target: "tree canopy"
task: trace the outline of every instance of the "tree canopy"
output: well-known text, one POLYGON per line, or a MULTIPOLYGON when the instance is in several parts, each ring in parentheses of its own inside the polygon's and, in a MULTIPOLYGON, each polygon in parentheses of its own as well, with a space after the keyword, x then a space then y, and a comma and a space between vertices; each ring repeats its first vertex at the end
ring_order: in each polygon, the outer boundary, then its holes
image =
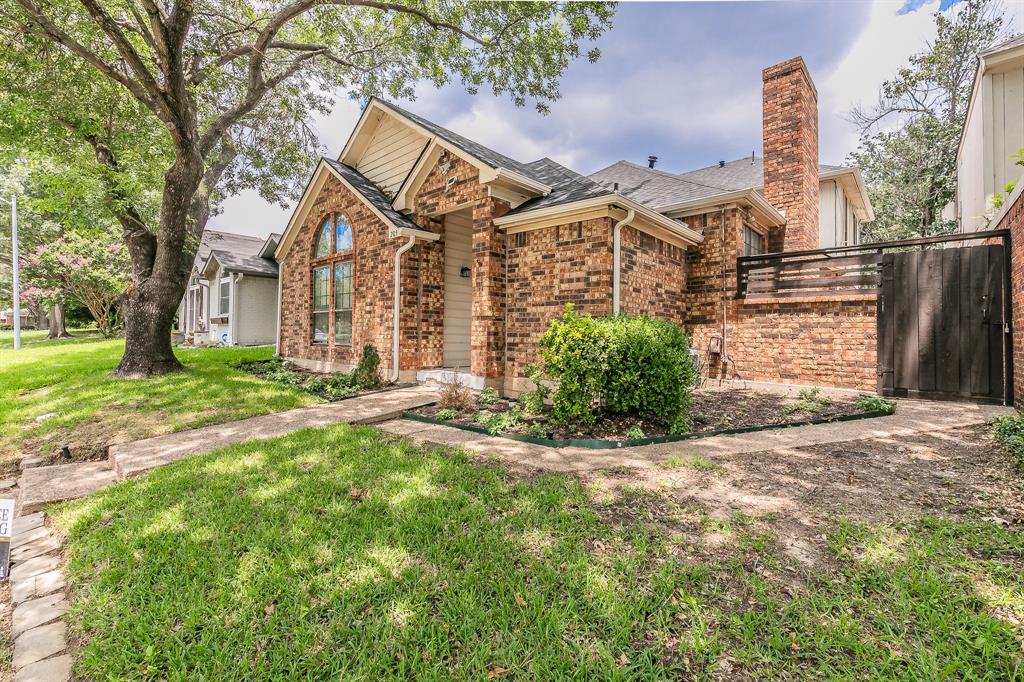
POLYGON ((878 103, 871 107, 854 109, 849 115, 861 130, 860 145, 850 160, 862 168, 876 217, 866 236, 871 241, 929 236, 953 231, 955 223, 942 219, 942 210, 956 195, 956 156, 969 102, 978 53, 1004 35, 1004 8, 1000 0, 966 0, 951 9, 934 13, 936 38, 880 87, 878 103))
MULTIPOLYGON (((313 112, 328 113, 338 92, 351 96, 413 97, 417 85, 458 83, 472 93, 486 89, 543 112, 559 94, 559 79, 570 63, 609 28, 615 6, 605 3, 379 1, 375 0, 209 0, 200 4, 185 0, 0 0, 0 110, 0 140, 41 150, 94 178, 103 191, 107 207, 119 222, 132 262, 132 286, 125 303, 126 351, 118 372, 127 375, 179 370, 166 333, 182 293, 205 223, 223 195, 254 187, 265 198, 279 201, 294 194, 317 158, 320 146, 309 121, 313 112)), ((595 61, 600 53, 590 48, 585 57, 595 61)))

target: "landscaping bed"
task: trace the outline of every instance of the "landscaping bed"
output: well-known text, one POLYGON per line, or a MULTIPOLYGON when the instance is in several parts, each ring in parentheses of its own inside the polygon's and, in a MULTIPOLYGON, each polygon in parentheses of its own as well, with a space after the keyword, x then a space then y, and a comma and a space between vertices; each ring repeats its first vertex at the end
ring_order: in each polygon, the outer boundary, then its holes
POLYGON ((516 401, 498 398, 486 392, 477 398, 475 403, 463 401, 461 410, 445 406, 453 403, 445 401, 411 411, 406 416, 471 430, 552 445, 568 444, 597 447, 617 447, 691 438, 722 433, 731 433, 888 415, 895 410, 894 404, 874 396, 842 399, 824 397, 817 389, 804 389, 796 397, 739 389, 722 391, 694 391, 689 412, 690 429, 673 433, 669 425, 655 418, 616 414, 602 409, 591 424, 567 424, 554 421, 547 407, 531 413, 516 401))
POLYGON ((235 366, 241 371, 268 381, 301 389, 326 401, 331 402, 402 387, 401 385, 383 381, 379 371, 379 358, 372 346, 368 346, 359 365, 350 372, 320 373, 300 367, 277 356, 270 358, 238 362, 235 366))

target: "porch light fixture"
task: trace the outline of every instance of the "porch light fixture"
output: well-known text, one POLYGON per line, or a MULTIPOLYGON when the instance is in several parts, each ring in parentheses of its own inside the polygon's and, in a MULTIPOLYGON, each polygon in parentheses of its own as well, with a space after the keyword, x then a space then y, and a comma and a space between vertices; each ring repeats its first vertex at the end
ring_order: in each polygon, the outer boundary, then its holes
POLYGON ((469 278, 471 273, 471 268, 468 266, 462 266, 460 269, 460 277, 465 278, 469 278))

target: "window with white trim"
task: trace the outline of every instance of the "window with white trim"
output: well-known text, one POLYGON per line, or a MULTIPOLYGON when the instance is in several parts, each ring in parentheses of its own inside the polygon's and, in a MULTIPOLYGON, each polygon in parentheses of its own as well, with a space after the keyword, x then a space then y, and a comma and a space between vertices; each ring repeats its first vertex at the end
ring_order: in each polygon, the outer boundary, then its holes
POLYGON ((221 316, 227 316, 230 311, 230 278, 226 278, 219 281, 219 304, 218 311, 221 316))

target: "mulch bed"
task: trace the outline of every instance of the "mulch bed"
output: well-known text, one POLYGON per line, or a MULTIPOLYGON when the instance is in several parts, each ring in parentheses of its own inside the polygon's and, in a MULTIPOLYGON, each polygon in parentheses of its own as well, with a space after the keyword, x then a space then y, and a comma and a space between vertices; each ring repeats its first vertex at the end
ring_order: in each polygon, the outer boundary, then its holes
MULTIPOLYGON (((855 400, 818 398, 812 401, 802 401, 798 398, 739 389, 718 391, 695 391, 690 411, 691 433, 703 433, 734 429, 774 426, 855 415, 860 413, 855 400)), ((628 434, 631 429, 639 428, 645 438, 669 436, 668 426, 657 420, 601 413, 593 424, 572 426, 549 424, 546 416, 522 417, 514 427, 502 432, 558 440, 585 439, 611 441, 623 441, 632 439, 628 434)), ((476 417, 479 411, 463 410, 449 424, 480 427, 476 417)), ((515 402, 502 399, 487 409, 492 413, 506 412, 514 408, 515 402)), ((413 410, 414 414, 433 418, 442 407, 436 404, 413 410)))

